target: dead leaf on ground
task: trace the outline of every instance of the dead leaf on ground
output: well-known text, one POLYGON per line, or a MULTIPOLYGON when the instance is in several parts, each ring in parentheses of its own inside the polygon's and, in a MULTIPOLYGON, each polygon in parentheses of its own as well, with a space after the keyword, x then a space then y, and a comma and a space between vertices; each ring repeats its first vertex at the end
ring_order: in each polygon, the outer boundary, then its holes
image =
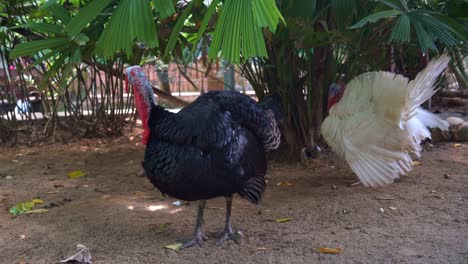
POLYGON ((358 181, 359 182, 354 182, 348 185, 348 187, 352 187, 357 186, 362 184, 362 182, 358 181))
POLYGON ((453 147, 460 147, 462 145, 458 143, 456 144, 454 144, 453 147))
POLYGON ((343 251, 342 250, 341 248, 332 248, 324 247, 320 247, 318 250, 318 252, 322 253, 339 254, 343 251))
POLYGON ((81 170, 75 170, 77 171, 70 172, 67 174, 70 179, 76 179, 82 177, 86 175, 86 172, 85 172, 81 170))
POLYGON ((59 191, 50 191, 48 192, 43 193, 45 194, 57 194, 61 192, 59 191))
POLYGON ((413 166, 417 166, 422 165, 422 162, 418 161, 413 161, 412 165, 413 163, 413 166))
POLYGON ((208 207, 208 206, 204 208, 208 209, 212 209, 220 210, 224 209, 221 207, 208 207))
POLYGON ((39 199, 32 199, 32 202, 35 204, 42 204, 45 202, 43 200, 39 199))
POLYGON ((276 220, 277 223, 281 223, 293 220, 293 218, 289 217, 285 217, 287 218, 280 218, 276 220))
POLYGON ((180 243, 176 243, 176 244, 167 245, 163 248, 170 249, 175 251, 179 251, 181 247, 184 244, 180 243))
POLYGON ((282 181, 284 182, 280 182, 276 183, 276 186, 284 186, 282 187, 286 186, 290 186, 294 185, 293 183, 286 181, 282 181))
POLYGON ((27 214, 34 214, 47 213, 48 211, 48 209, 40 208, 42 209, 35 209, 28 211, 24 212, 27 214))
POLYGON ((90 251, 88 248, 81 244, 78 244, 77 246, 78 252, 71 256, 67 258, 60 261, 60 263, 63 263, 75 261, 81 263, 92 264, 92 258, 90 252, 90 251))

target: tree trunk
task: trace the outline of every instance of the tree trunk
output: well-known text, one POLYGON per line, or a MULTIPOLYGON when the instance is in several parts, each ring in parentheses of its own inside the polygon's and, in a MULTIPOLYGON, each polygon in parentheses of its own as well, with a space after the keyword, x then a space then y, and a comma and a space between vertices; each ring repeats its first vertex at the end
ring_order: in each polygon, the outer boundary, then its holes
POLYGON ((323 92, 326 87, 325 87, 327 64, 328 51, 328 47, 321 47, 315 49, 313 57, 313 61, 314 63, 312 68, 313 80, 314 88, 313 86, 311 97, 312 95, 312 117, 310 138, 311 142, 309 147, 312 147, 316 145, 316 141, 320 140, 321 134, 321 127, 323 119, 323 92))

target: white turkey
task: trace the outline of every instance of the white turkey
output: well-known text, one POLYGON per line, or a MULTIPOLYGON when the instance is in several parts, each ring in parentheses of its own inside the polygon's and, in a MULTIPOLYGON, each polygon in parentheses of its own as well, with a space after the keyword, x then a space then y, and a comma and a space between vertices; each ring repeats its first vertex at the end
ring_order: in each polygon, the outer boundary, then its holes
POLYGON ((332 149, 347 162, 363 184, 367 186, 376 187, 391 183, 396 179, 412 170, 413 164, 410 152, 420 157, 421 147, 419 142, 431 136, 428 127, 437 127, 443 130, 448 130, 448 124, 437 116, 421 108, 420 105, 432 97, 435 93, 434 85, 437 78, 447 66, 450 58, 445 54, 430 62, 425 69, 418 74, 414 80, 410 80, 404 76, 389 72, 369 72, 359 75, 346 85, 332 85, 330 88, 328 104, 329 110, 329 116, 325 119, 321 128, 323 136, 332 149))

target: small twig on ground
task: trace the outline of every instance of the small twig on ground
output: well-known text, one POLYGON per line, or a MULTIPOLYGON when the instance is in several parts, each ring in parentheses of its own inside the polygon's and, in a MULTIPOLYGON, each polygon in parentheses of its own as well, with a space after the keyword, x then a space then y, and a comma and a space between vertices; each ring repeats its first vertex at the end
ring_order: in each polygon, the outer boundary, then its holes
POLYGON ((377 200, 395 200, 395 198, 389 197, 376 197, 377 200))

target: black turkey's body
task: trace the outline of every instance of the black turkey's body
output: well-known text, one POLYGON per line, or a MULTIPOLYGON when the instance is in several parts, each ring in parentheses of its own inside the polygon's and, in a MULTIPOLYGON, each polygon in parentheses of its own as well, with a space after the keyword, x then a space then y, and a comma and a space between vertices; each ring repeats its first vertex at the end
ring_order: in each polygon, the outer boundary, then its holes
POLYGON ((250 97, 234 92, 210 92, 201 96, 191 104, 176 114, 169 112, 158 106, 153 107, 150 114, 149 124, 151 135, 147 146, 143 165, 148 178, 161 192, 178 199, 193 201, 194 200, 203 200, 223 196, 231 196, 236 192, 254 204, 259 202, 265 187, 264 178, 266 166, 265 142, 272 141, 267 134, 273 132, 267 125, 271 122, 270 118, 265 118, 265 110, 261 109, 250 97))
POLYGON ((238 241, 240 235, 232 229, 231 220, 232 199, 235 192, 255 205, 259 203, 265 189, 266 156, 265 151, 276 149, 279 145, 281 136, 276 120, 282 116, 279 106, 273 98, 267 98, 261 106, 248 96, 232 91, 219 91, 209 92, 201 96, 191 104, 175 114, 156 105, 151 85, 140 66, 133 66, 126 69, 126 77, 132 83, 137 111, 143 123, 143 143, 147 145, 143 165, 147 177, 161 192, 179 199, 192 201, 199 200, 197 219, 193 238, 183 244, 182 248, 203 244, 206 238, 203 233, 203 214, 207 199, 224 196, 226 201, 226 218, 225 227, 218 244, 226 240, 238 241))
POLYGON ((161 192, 178 199, 191 201, 198 200, 204 200, 222 196, 229 196, 235 193, 241 193, 242 189, 249 179, 255 177, 263 182, 266 168, 266 159, 262 144, 250 132, 239 129, 238 132, 246 142, 245 146, 238 146, 238 142, 232 142, 221 148, 206 152, 194 146, 184 145, 152 139, 147 146, 144 165, 146 173, 149 179, 161 192), (233 157, 233 151, 239 151, 240 157, 233 157))

